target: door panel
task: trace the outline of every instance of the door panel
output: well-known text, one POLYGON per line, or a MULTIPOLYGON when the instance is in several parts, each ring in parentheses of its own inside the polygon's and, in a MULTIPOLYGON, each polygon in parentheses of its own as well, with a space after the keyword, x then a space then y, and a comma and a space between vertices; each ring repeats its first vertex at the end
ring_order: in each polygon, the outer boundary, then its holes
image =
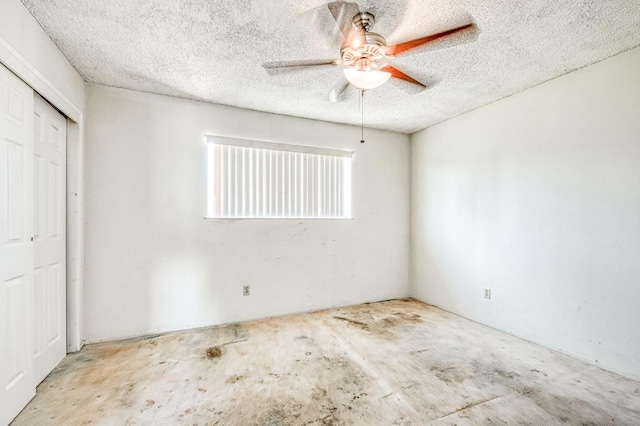
POLYGON ((36 93, 34 100, 33 158, 34 164, 35 271, 34 299, 35 303, 34 317, 35 323, 33 352, 35 377, 36 383, 40 383, 66 355, 66 279, 65 214, 66 119, 36 93))
POLYGON ((35 387, 31 346, 33 331, 32 319, 33 311, 32 300, 34 265, 34 246, 31 240, 33 229, 32 183, 33 175, 33 90, 0 64, 0 425, 9 423, 35 394, 35 387))

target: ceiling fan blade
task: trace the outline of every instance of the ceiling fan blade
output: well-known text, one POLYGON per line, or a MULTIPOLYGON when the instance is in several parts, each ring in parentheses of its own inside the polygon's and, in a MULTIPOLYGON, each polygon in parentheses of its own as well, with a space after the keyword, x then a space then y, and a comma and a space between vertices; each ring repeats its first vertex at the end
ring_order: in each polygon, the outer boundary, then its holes
POLYGON ((393 45, 389 46, 387 52, 387 56, 397 56, 409 50, 444 38, 456 34, 462 34, 466 32, 476 32, 477 26, 473 23, 469 23, 461 26, 444 31, 439 33, 416 39, 411 40, 393 45))
POLYGON ((338 28, 342 34, 343 39, 347 38, 353 27, 352 24, 352 20, 354 16, 361 12, 357 3, 341 1, 335 1, 326 5, 334 19, 338 28))
POLYGON ((385 71, 391 73, 392 77, 414 84, 424 89, 426 85, 418 81, 406 74, 391 65, 387 65, 383 67, 382 66, 381 71, 385 71))
POLYGON ((320 6, 305 12, 303 15, 312 26, 317 28, 319 32, 325 36, 330 43, 340 45, 347 36, 352 27, 351 20, 359 11, 358 4, 344 1, 335 1, 320 6))
POLYGON ((338 60, 326 60, 321 59, 317 60, 309 60, 287 61, 278 61, 266 62, 262 64, 262 67, 266 69, 288 68, 297 67, 309 67, 318 66, 333 65, 331 66, 339 65, 340 61, 338 60))
POLYGON ((343 75, 338 82, 334 86, 331 90, 329 94, 329 100, 332 102, 338 102, 342 100, 342 96, 345 91, 349 85, 349 83, 343 75))

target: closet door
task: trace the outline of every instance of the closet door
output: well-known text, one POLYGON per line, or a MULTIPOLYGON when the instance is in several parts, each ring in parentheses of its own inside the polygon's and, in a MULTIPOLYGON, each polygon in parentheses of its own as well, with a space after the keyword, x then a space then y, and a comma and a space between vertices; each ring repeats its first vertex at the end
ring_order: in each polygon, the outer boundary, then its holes
POLYGON ((35 383, 40 383, 66 355, 66 249, 65 245, 66 223, 65 217, 66 207, 66 119, 40 96, 35 94, 34 100, 33 123, 34 223, 35 268, 34 273, 34 333, 33 348, 35 383))
POLYGON ((32 188, 33 170, 33 91, 17 77, 0 64, 0 425, 8 424, 35 394, 35 385, 32 360, 32 290, 34 265, 33 222, 32 188))

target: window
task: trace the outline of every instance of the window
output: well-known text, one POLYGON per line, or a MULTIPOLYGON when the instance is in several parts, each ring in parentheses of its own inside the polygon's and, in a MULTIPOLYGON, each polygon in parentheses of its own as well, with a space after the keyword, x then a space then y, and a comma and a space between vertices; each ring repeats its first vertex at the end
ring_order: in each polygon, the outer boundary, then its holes
POLYGON ((353 152, 349 151, 210 136, 206 136, 208 155, 208 183, 207 218, 351 218, 351 164, 353 152))

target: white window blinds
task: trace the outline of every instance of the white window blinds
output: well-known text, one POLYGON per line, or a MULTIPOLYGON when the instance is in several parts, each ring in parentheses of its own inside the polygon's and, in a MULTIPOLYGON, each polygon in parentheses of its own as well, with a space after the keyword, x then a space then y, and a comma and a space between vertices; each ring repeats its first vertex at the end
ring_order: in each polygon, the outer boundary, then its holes
POLYGON ((208 163, 208 184, 207 217, 214 218, 351 218, 351 164, 353 152, 330 149, 219 137, 207 135, 208 163))

